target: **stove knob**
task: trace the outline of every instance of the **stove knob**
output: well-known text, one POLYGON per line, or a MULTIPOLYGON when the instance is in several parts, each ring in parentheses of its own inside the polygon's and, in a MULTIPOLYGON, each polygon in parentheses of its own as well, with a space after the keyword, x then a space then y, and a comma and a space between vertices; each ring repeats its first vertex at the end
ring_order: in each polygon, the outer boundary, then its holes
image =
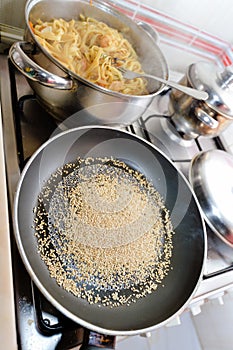
POLYGON ((223 297, 225 293, 223 292, 219 292, 221 293, 218 293, 214 295, 211 297, 209 297, 209 301, 210 299, 213 303, 217 304, 215 303, 222 305, 224 305, 224 302, 223 297))
POLYGON ((201 307, 204 303, 204 300, 200 300, 200 301, 193 303, 195 304, 190 305, 190 309, 193 316, 195 316, 199 314, 200 312, 201 314, 201 307))

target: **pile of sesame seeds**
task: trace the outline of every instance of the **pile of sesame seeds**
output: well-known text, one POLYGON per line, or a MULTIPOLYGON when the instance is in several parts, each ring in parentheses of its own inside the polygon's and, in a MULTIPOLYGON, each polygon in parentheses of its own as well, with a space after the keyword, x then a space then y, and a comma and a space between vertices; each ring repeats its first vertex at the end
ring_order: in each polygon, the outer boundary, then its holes
POLYGON ((171 268, 172 245, 173 231, 169 213, 164 204, 163 200, 152 184, 138 171, 130 167, 123 161, 111 158, 79 158, 75 162, 66 164, 55 171, 44 185, 38 197, 38 202, 34 210, 34 226, 38 244, 38 251, 48 268, 52 278, 67 291, 78 297, 86 300, 91 304, 97 304, 110 307, 128 305, 155 291, 171 268))

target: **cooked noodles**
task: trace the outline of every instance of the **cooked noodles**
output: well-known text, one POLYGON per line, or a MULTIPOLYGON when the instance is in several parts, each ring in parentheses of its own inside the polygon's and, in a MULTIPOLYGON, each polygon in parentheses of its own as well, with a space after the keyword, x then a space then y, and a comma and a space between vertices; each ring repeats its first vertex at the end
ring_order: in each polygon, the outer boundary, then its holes
POLYGON ((102 87, 125 94, 136 95, 141 95, 148 94, 145 78, 138 78, 129 80, 123 78, 122 74, 118 69, 119 66, 138 72, 143 72, 136 53, 129 41, 123 37, 122 33, 110 27, 106 24, 89 17, 80 16, 80 20, 77 21, 73 19, 68 22, 61 18, 46 22, 39 21, 31 28, 40 44, 57 60, 68 69, 85 79, 102 87))

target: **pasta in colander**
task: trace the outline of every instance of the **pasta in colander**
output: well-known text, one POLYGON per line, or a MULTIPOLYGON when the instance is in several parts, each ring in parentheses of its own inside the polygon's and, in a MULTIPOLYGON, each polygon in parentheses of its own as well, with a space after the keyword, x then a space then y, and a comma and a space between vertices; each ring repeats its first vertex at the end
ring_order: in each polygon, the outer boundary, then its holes
POLYGON ((102 87, 125 94, 136 95, 141 95, 148 94, 146 86, 146 80, 142 78, 130 79, 123 78, 122 74, 118 69, 119 66, 138 72, 143 72, 136 53, 129 41, 123 37, 122 33, 115 29, 111 28, 106 24, 89 17, 80 16, 80 20, 77 21, 73 19, 68 22, 61 18, 46 22, 39 20, 35 25, 31 27, 39 43, 57 60, 68 69, 83 78, 102 87))

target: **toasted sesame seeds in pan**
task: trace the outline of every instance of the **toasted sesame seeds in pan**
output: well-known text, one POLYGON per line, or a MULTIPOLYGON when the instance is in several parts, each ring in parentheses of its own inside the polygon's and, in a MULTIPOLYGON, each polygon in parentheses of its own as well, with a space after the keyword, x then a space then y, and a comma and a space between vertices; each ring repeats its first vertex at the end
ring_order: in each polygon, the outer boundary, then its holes
POLYGON ((97 304, 112 307, 128 305, 149 294, 156 290, 172 267, 171 265, 173 230, 169 214, 159 193, 143 174, 133 169, 121 160, 110 158, 85 158, 66 164, 53 173, 43 187, 38 197, 38 202, 34 210, 34 224, 35 234, 37 238, 39 254, 47 266, 51 275, 59 285, 76 296, 85 299, 91 304, 97 304))

